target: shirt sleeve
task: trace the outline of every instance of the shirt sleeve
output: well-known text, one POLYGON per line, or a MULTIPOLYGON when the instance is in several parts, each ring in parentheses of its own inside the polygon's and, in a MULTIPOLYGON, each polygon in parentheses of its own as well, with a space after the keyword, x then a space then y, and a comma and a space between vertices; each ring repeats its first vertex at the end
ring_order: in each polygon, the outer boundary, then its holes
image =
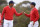
POLYGON ((37 9, 35 12, 35 18, 37 18, 33 21, 36 22, 39 18, 39 14, 37 9))
POLYGON ((30 17, 30 14, 26 14, 25 12, 25 16, 30 17))
POLYGON ((2 19, 3 21, 3 17, 5 12, 5 7, 2 12, 1 20, 2 19))
POLYGON ((23 14, 21 11, 21 13, 17 13, 16 10, 14 12, 16 16, 19 16, 23 14))

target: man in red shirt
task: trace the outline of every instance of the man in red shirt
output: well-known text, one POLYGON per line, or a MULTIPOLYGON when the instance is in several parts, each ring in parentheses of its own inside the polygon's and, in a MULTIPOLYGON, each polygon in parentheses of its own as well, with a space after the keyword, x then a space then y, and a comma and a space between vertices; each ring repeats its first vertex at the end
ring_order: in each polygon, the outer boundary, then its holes
POLYGON ((31 9, 32 9, 30 13, 31 14, 26 14, 24 11, 24 14, 28 17, 30 17, 30 25, 29 23, 28 27, 38 27, 39 25, 38 21, 39 17, 39 15, 38 11, 35 7, 36 4, 33 2, 30 4, 31 9))
POLYGON ((2 21, 4 16, 4 25, 3 23, 4 26, 2 27, 13 27, 13 15, 16 14, 14 15, 19 16, 23 14, 23 12, 19 13, 17 13, 15 8, 13 8, 14 3, 15 2, 11 1, 9 2, 9 6, 4 7, 3 11, 2 12, 2 21))

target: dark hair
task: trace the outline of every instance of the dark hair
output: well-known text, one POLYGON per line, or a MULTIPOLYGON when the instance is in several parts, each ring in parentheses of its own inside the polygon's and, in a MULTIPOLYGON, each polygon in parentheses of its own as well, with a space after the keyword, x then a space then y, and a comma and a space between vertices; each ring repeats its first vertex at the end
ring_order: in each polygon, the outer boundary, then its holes
POLYGON ((37 4, 34 2, 30 2, 32 3, 30 4, 35 6, 37 4))
POLYGON ((12 2, 11 0, 9 3, 10 6, 10 4, 14 4, 13 0, 12 2))

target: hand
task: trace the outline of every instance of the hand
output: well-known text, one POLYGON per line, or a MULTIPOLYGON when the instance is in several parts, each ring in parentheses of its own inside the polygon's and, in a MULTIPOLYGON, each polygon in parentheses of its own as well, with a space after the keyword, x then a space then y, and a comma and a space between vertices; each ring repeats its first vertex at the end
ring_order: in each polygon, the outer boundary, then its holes
POLYGON ((24 14, 26 14, 25 11, 24 14))
POLYGON ((24 11, 24 13, 25 13, 25 12, 24 11))

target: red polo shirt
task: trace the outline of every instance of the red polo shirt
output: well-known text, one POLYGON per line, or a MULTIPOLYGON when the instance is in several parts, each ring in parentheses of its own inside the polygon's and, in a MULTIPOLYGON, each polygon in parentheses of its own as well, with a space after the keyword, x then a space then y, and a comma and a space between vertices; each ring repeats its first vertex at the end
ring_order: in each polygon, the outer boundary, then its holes
POLYGON ((18 16, 22 15, 22 11, 21 13, 17 13, 15 9, 16 8, 11 7, 13 8, 9 8, 9 6, 8 6, 4 7, 4 8, 2 12, 2 18, 3 20, 3 16, 4 16, 6 20, 13 20, 13 15, 16 14, 14 15, 18 16))
POLYGON ((35 8, 32 10, 31 10, 30 14, 26 14, 26 13, 24 14, 28 17, 30 17, 30 21, 32 21, 36 22, 39 18, 39 14, 37 9, 35 8))

